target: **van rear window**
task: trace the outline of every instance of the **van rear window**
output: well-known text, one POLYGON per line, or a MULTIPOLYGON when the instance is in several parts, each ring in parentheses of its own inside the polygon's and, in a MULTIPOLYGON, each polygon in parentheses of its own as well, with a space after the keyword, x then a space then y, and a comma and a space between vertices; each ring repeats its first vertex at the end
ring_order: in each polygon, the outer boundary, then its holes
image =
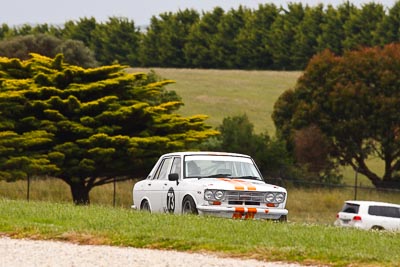
POLYGON ((400 218, 400 209, 395 207, 383 206, 370 206, 368 210, 368 213, 371 215, 381 216, 388 217, 396 218, 400 218))
POLYGON ((357 214, 359 210, 359 206, 361 205, 349 203, 345 203, 345 204, 342 209, 342 212, 350 213, 354 213, 357 214))

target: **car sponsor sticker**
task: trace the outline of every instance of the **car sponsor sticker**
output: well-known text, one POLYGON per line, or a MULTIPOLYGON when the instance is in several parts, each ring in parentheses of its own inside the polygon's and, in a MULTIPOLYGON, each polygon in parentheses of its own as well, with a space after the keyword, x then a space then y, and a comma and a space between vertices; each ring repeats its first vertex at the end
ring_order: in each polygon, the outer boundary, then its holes
POLYGON ((173 188, 171 188, 173 187, 169 188, 167 195, 167 209, 169 213, 174 213, 175 207, 175 194, 173 188))

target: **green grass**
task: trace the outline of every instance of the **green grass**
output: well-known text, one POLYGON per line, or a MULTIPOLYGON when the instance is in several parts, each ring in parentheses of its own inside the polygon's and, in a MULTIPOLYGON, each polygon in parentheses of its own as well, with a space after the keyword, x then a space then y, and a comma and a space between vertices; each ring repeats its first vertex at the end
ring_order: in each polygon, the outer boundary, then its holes
POLYGON ((0 199, 0 233, 17 238, 27 237, 31 238, 59 240, 88 244, 98 244, 144 248, 169 249, 183 251, 216 253, 221 256, 231 256, 270 261, 276 261, 297 262, 305 264, 328 264, 334 266, 394 266, 400 262, 400 254, 396 253, 400 245, 400 233, 364 231, 353 229, 346 229, 314 224, 292 223, 278 223, 266 221, 252 221, 234 220, 210 217, 157 214, 150 214, 118 208, 109 208, 97 205, 86 207, 44 202, 29 202, 0 199))

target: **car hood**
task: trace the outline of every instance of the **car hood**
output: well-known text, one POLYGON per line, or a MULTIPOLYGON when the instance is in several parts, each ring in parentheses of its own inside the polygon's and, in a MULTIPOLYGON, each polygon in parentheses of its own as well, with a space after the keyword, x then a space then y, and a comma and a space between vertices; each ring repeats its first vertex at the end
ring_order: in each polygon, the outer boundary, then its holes
POLYGON ((286 192, 286 189, 281 187, 265 183, 266 182, 256 180, 246 179, 242 179, 220 178, 202 178, 196 182, 203 184, 204 188, 215 189, 229 190, 258 191, 273 191, 286 192))

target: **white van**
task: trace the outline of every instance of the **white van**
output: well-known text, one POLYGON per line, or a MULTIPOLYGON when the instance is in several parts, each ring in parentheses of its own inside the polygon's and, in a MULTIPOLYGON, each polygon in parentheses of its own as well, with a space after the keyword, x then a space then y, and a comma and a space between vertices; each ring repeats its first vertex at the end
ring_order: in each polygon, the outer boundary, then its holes
POLYGON ((400 229, 400 205, 390 203, 371 201, 345 201, 344 205, 341 211, 337 214, 335 223, 333 223, 337 226, 348 227, 354 227, 362 229, 391 230, 395 231, 400 229))

